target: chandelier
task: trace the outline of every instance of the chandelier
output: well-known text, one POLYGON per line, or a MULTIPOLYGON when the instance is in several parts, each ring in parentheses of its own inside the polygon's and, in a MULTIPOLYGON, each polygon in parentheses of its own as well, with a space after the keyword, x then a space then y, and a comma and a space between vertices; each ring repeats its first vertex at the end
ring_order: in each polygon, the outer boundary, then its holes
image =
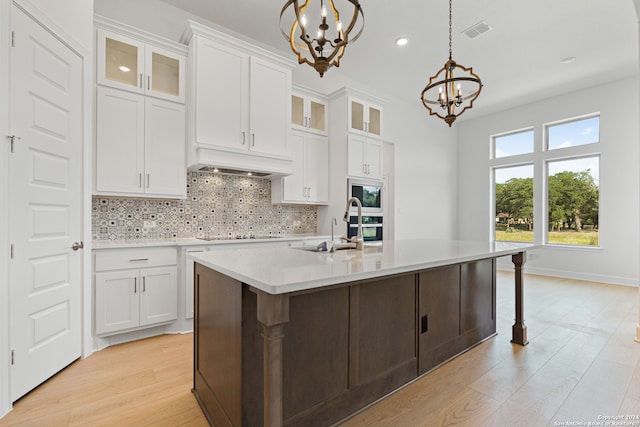
POLYGON ((422 92, 421 96, 423 105, 429 110, 430 115, 435 115, 444 120, 450 127, 453 123, 464 111, 473 107, 473 103, 480 93, 483 85, 479 77, 473 71, 472 67, 466 68, 452 59, 452 0, 449 0, 449 58, 444 65, 435 75, 430 77, 427 85, 422 92))
POLYGON ((332 66, 339 67, 341 59, 348 43, 352 43, 358 39, 362 33, 364 26, 364 16, 358 0, 344 0, 353 6, 353 11, 350 22, 344 27, 340 18, 340 12, 336 9, 334 0, 320 0, 319 7, 310 8, 311 0, 306 0, 302 6, 303 0, 288 0, 283 7, 280 16, 280 29, 283 35, 289 42, 290 47, 297 56, 299 64, 306 63, 311 66, 322 76, 332 66), (285 13, 292 5, 295 16, 289 30, 283 29, 283 17, 285 13), (317 24, 317 32, 309 28, 309 25, 317 24), (362 19, 355 33, 359 15, 362 19))

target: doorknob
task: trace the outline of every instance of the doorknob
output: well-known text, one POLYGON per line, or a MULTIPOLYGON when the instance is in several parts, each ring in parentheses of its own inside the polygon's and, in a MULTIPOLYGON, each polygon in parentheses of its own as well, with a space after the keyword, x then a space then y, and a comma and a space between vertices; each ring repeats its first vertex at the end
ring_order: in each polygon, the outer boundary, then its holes
POLYGON ((78 249, 83 249, 84 247, 83 241, 79 241, 81 242, 74 242, 71 247, 72 250, 75 251, 80 250, 78 249))

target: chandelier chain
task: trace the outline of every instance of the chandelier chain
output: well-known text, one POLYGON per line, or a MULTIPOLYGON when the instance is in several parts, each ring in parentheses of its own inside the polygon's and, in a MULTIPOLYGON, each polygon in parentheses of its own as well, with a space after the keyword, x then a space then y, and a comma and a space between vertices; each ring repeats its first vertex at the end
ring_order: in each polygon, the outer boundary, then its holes
POLYGON ((452 59, 452 0, 449 0, 449 59, 452 59))

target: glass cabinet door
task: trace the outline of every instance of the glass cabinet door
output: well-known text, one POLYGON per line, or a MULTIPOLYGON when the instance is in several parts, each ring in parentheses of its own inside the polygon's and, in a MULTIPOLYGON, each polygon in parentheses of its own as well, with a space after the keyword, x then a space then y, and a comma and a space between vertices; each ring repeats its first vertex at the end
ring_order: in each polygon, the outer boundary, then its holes
POLYGON ((374 135, 381 136, 381 108, 370 105, 368 109, 367 132, 374 135))
POLYGON ((365 111, 364 104, 357 100, 351 99, 350 102, 350 125, 351 129, 363 132, 365 131, 365 111))
POLYGON ((184 102, 185 56, 175 52, 155 47, 132 38, 98 28, 97 41, 97 83, 138 93, 145 94, 173 101, 184 102))
POLYGON ((309 122, 308 126, 312 129, 317 130, 322 132, 326 132, 326 125, 325 121, 326 111, 326 104, 311 99, 309 103, 309 122))
POLYGON ((301 127, 306 127, 306 118, 304 109, 305 100, 304 98, 296 95, 291 95, 291 121, 292 125, 295 125, 301 127))
POLYGON ((382 137, 382 108, 378 106, 350 97, 348 102, 349 126, 350 131, 366 135, 378 137, 382 137))
POLYGON ((305 131, 313 131, 316 133, 327 134, 327 103, 318 98, 314 98, 301 93, 294 93, 291 97, 291 123, 294 128, 298 128, 305 131))
POLYGON ((146 63, 147 71, 147 76, 146 89, 148 94, 171 100, 184 101, 184 89, 183 85, 184 79, 184 58, 171 52, 164 51, 147 45, 147 59, 146 63))
POLYGON ((142 81, 144 70, 144 44, 123 36, 112 34, 108 32, 99 30, 98 34, 97 77, 98 83, 136 92, 143 92, 142 81))

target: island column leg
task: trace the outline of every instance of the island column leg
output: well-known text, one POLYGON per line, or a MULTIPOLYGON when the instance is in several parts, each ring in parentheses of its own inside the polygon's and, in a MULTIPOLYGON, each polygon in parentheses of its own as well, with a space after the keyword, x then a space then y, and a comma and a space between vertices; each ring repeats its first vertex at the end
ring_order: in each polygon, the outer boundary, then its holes
POLYGON ((283 354, 284 324, 289 321, 289 295, 273 295, 258 291, 257 319, 261 323, 263 342, 263 389, 264 427, 281 427, 283 423, 283 354))
POLYGON ((527 335, 527 328, 524 322, 524 305, 523 282, 523 266, 526 261, 526 252, 521 252, 512 256, 512 261, 515 268, 515 322, 512 327, 512 338, 511 342, 524 346, 528 344, 527 335))

